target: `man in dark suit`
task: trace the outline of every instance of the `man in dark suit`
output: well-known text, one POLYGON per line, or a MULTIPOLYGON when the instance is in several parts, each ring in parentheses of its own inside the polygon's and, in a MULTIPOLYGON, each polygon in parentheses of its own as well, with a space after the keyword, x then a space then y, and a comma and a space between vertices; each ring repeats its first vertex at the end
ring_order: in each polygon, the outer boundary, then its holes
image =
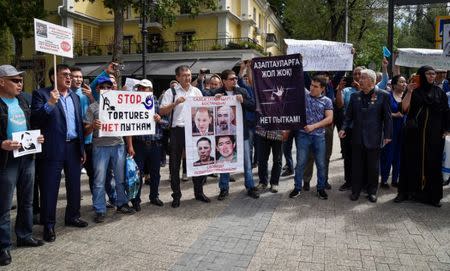
POLYGON ((377 199, 376 195, 378 186, 379 166, 379 159, 381 147, 391 141, 392 135, 392 120, 388 93, 376 87, 376 75, 374 71, 367 69, 362 69, 359 83, 361 91, 351 95, 350 102, 346 114, 342 129, 339 133, 340 138, 346 138, 345 129, 349 127, 353 122, 352 137, 352 194, 350 198, 353 201, 358 200, 363 185, 367 183, 368 200, 375 203, 377 199))
POLYGON ((61 64, 56 66, 57 76, 56 85, 54 81, 53 68, 48 73, 53 86, 33 91, 31 120, 34 128, 41 130, 46 140, 42 147, 41 159, 46 161, 40 165, 42 176, 40 187, 41 193, 41 222, 44 226, 44 241, 53 242, 56 237, 54 230, 56 219, 56 209, 62 168, 64 169, 67 200, 65 215, 65 222, 66 226, 85 227, 89 224, 80 219, 80 184, 81 164, 85 161, 84 144, 80 99, 76 94, 70 90, 71 82, 71 73, 68 66, 61 64))

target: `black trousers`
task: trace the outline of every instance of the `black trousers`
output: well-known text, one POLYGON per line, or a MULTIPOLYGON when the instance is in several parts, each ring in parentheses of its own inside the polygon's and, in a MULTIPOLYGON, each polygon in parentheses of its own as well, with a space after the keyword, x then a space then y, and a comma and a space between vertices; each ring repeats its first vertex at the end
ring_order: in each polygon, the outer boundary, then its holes
MULTIPOLYGON (((175 127, 171 128, 170 141, 170 161, 169 159, 171 179, 172 198, 176 199, 180 199, 182 195, 180 187, 180 167, 182 158, 182 154, 185 149, 185 138, 184 127, 175 127)), ((203 194, 203 183, 206 176, 198 176, 192 177, 194 188, 194 192, 196 196, 203 194)))
POLYGON ((344 159, 344 174, 345 184, 351 185, 352 183, 352 143, 351 145, 352 137, 352 129, 346 129, 346 136, 343 140, 342 142, 343 142, 342 148, 344 159))
POLYGON ((273 157, 273 161, 270 180, 270 185, 278 185, 282 167, 282 141, 275 140, 271 140, 257 135, 258 139, 258 146, 259 150, 258 157, 258 169, 259 183, 267 185, 268 183, 268 161, 271 151, 273 157))
POLYGON ((376 195, 378 186, 379 170, 380 148, 374 149, 368 149, 361 145, 356 145, 356 144, 352 146, 352 193, 359 195, 363 187, 366 186, 368 194, 371 195, 371 194, 376 195))

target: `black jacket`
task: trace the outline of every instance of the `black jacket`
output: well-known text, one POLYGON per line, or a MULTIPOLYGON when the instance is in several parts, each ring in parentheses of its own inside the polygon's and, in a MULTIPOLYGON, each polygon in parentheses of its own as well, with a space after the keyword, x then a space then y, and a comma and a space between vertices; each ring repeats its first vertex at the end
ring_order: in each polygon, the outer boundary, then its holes
POLYGON ((376 88, 367 95, 362 91, 359 91, 351 95, 349 105, 347 109, 343 126, 344 130, 350 127, 353 122, 352 137, 352 145, 362 145, 369 149, 374 149, 381 148, 382 144, 382 139, 392 139, 392 119, 389 99, 389 95, 386 91, 376 88))
MULTIPOLYGON (((2 99, 0 99, 0 147, 4 140, 7 140, 7 134, 8 114, 8 106, 4 103, 2 99)), ((22 93, 15 97, 18 99, 20 108, 21 108, 25 115, 27 127, 28 131, 30 128, 30 121, 31 111, 28 103, 22 93)), ((8 159, 13 157, 11 151, 6 151, 0 148, 0 167, 5 169, 8 159)))
MULTIPOLYGON (((242 113, 244 117, 246 115, 246 111, 254 112, 256 109, 256 104, 254 100, 248 93, 246 89, 239 87, 234 87, 233 91, 233 95, 242 95, 243 99, 242 108, 242 113)), ((228 95, 224 87, 219 88, 211 90, 205 92, 206 96, 214 96, 217 94, 222 94, 226 97, 228 95)), ((249 135, 248 130, 246 126, 246 123, 243 119, 244 129, 244 140, 248 139, 249 135)))

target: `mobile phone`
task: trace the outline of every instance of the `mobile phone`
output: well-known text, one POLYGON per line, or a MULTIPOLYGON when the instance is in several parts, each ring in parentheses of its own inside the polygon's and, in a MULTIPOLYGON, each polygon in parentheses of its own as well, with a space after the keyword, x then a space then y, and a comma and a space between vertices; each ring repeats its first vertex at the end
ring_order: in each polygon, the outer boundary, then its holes
POLYGON ((411 83, 415 83, 417 86, 417 88, 419 88, 421 83, 420 80, 420 75, 417 74, 415 75, 411 78, 411 83))
POLYGON ((84 78, 83 80, 83 84, 85 84, 89 86, 90 82, 91 81, 87 78, 84 78))
POLYGON ((345 78, 344 76, 345 86, 346 87, 352 87, 352 85, 354 81, 354 80, 353 76, 346 76, 345 78))

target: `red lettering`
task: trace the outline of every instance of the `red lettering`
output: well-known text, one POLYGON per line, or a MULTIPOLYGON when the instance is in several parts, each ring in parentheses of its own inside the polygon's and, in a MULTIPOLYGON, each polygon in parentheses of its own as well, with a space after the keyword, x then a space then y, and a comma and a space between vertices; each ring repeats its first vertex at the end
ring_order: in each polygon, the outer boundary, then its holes
POLYGON ((118 104, 122 104, 123 100, 122 99, 122 94, 119 94, 118 97, 118 104))

